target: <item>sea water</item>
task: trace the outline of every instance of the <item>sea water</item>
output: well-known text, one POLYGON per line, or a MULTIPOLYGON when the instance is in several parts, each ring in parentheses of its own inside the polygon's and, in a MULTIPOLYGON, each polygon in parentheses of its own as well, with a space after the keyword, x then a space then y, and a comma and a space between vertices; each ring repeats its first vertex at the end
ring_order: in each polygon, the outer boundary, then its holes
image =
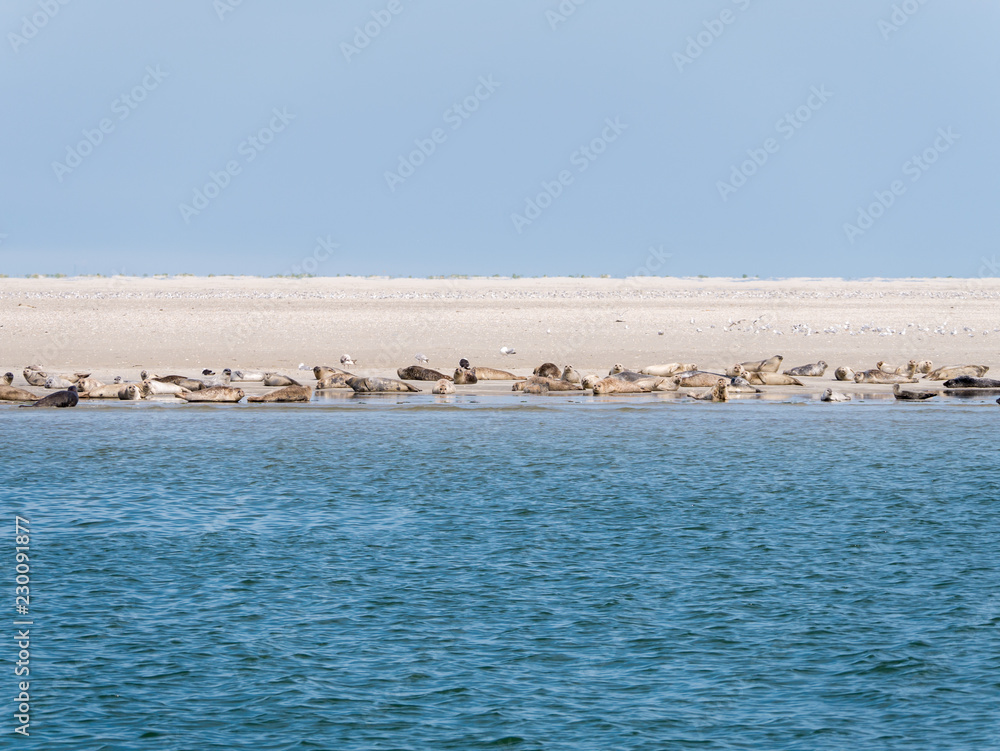
POLYGON ((30 521, 31 584, 30 738, 14 736, 14 639, 3 649, 4 749, 338 749, 984 749, 1000 747, 1000 481, 996 435, 1000 410, 993 403, 729 404, 490 398, 418 403, 395 397, 333 404, 158 408, 154 406, 0 411, 8 606, 13 606, 14 514, 30 521))

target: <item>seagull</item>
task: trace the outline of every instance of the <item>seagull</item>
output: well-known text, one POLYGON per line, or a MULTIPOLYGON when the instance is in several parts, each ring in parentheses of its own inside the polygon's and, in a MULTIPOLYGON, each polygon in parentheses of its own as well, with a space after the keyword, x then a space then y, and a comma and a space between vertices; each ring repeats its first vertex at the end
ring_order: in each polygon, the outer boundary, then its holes
POLYGON ((354 361, 348 354, 344 354, 340 359, 341 365, 354 365, 354 361))
POLYGON ((415 356, 416 361, 420 363, 425 364, 429 362, 428 358, 422 353, 417 353, 415 356))
POLYGON ((500 348, 500 353, 503 355, 511 355, 516 353, 512 347, 505 346, 500 348))
POLYGON ((311 370, 313 369, 305 365, 305 363, 300 363, 298 367, 299 370, 311 370))

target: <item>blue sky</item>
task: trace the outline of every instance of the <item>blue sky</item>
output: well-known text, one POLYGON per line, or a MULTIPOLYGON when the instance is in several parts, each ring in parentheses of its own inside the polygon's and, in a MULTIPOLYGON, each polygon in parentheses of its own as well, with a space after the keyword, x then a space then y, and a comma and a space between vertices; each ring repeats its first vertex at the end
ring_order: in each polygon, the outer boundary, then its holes
POLYGON ((995 275, 1000 216, 999 4, 985 0, 828 0, 621 1, 389 0, 375 2, 188 0, 174 2, 7 0, 0 14, 0 92, 4 104, 0 127, 0 273, 231 273, 568 275, 957 276, 995 275))

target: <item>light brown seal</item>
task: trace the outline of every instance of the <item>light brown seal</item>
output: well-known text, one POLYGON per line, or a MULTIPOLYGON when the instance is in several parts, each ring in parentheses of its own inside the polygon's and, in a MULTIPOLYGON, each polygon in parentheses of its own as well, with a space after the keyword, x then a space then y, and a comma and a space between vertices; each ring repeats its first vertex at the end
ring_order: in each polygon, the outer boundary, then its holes
POLYGON ((263 395, 255 396, 251 396, 247 398, 248 403, 268 403, 309 402, 312 398, 312 390, 309 386, 293 385, 291 386, 283 387, 263 395))
POLYGON ((947 380, 961 376, 983 377, 989 370, 989 366, 979 365, 961 365, 959 366, 946 366, 935 370, 927 376, 928 380, 947 380))
POLYGON ((685 371, 674 376, 678 380, 679 386, 685 388, 711 388, 723 374, 701 371, 685 371))
POLYGON ((664 377, 668 377, 684 371, 698 369, 696 364, 680 363, 668 363, 659 365, 652 365, 642 368, 639 372, 646 375, 664 377))
POLYGON ((349 389, 350 387, 347 382, 348 379, 356 376, 341 373, 332 373, 319 380, 315 387, 317 390, 336 389, 349 389))
POLYGON ((518 376, 506 371, 490 367, 480 366, 476 366, 471 369, 478 380, 488 381, 497 380, 521 380, 518 376))
POLYGON ((777 373, 784 356, 777 355, 760 361, 753 361, 740 363, 748 372, 754 372, 777 373))
POLYGON ((446 379, 439 379, 432 388, 432 394, 444 395, 457 393, 454 384, 450 381, 446 379))
POLYGON ((25 390, 4 384, 0 386, 0 401, 37 401, 40 397, 25 390))
POLYGON ((241 388, 225 387, 212 387, 191 392, 187 392, 175 394, 175 397, 191 402, 237 403, 244 398, 245 393, 241 388))
POLYGON ((353 376, 353 374, 339 368, 328 366, 317 365, 313 367, 313 373, 316 379, 317 380, 321 380, 331 375, 338 374, 349 376, 353 376))
POLYGON ((795 377, 783 374, 779 374, 774 372, 762 372, 758 371, 749 373, 749 383, 757 385, 778 386, 803 386, 804 384, 795 377))
POLYGON ((563 371, 561 376, 561 380, 578 385, 581 382, 582 378, 578 372, 574 369, 572 365, 567 365, 563 371))
POLYGON ((265 373, 264 385, 270 387, 298 386, 303 385, 286 375, 275 373, 265 373))
POLYGON ((855 374, 854 379, 856 383, 890 384, 909 383, 916 383, 917 379, 906 376, 886 373, 877 369, 863 371, 855 374))
POLYGON ((470 368, 464 368, 460 367, 455 370, 453 377, 454 384, 474 384, 478 382, 478 379, 474 370, 470 368))
POLYGON ((726 378, 718 378, 716 382, 710 390, 693 394, 687 394, 691 398, 716 402, 727 402, 729 399, 729 385, 726 378))
POLYGON ((550 391, 563 391, 584 390, 581 385, 569 383, 558 378, 550 377, 533 376, 524 381, 515 382, 512 387, 512 391, 517 391, 526 390, 531 384, 545 384, 550 391))
POLYGON ((134 384, 123 384, 116 384, 104 385, 79 394, 79 398, 86 399, 121 399, 123 390, 129 386, 134 384))
POLYGON ((608 376, 591 385, 594 395, 641 393, 650 393, 654 391, 676 391, 678 387, 675 378, 648 376, 640 380, 628 380, 617 378, 613 376, 608 376))
POLYGON ((854 381, 855 372, 852 368, 845 366, 840 366, 835 371, 835 379, 839 381, 854 381))

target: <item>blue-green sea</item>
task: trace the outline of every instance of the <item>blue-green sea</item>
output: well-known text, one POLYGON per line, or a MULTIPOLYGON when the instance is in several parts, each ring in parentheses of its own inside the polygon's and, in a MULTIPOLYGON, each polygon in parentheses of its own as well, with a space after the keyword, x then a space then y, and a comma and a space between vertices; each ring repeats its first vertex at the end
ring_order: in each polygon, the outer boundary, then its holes
POLYGON ((0 447, 9 615, 3 655, 3 749, 111 751, 482 749, 554 750, 723 749, 1000 749, 1000 479, 997 438, 1000 409, 988 399, 973 403, 721 404, 541 399, 523 402, 507 398, 410 403, 394 398, 328 404, 0 410, 0 447), (31 580, 30 737, 15 735, 14 514, 29 519, 31 580))

